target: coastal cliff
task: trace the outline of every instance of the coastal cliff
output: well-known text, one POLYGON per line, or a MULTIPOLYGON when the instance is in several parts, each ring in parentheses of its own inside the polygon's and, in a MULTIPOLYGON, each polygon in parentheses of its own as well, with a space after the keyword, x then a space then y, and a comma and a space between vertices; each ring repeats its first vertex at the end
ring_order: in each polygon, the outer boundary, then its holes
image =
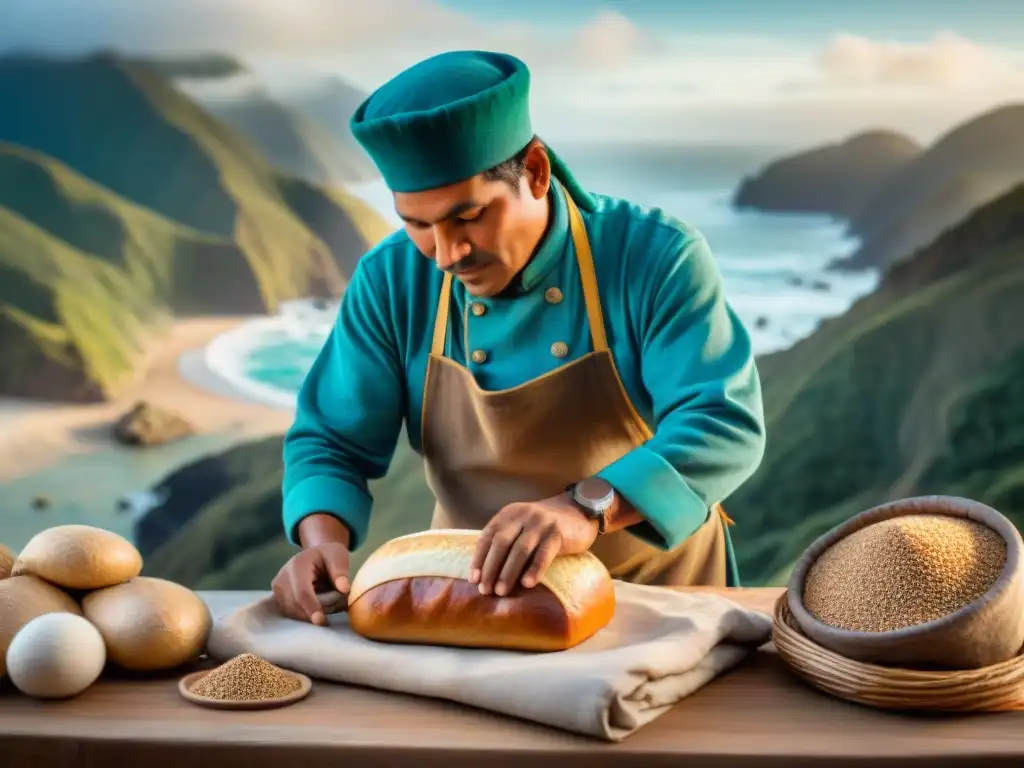
POLYGON ((348 131, 348 114, 355 110, 363 94, 354 89, 349 90, 331 81, 306 90, 286 102, 274 97, 261 88, 229 96, 197 98, 207 111, 223 121, 254 144, 273 166, 307 182, 317 185, 332 185, 342 183, 367 181, 377 176, 376 170, 369 158, 348 131))
POLYGON ((822 213, 845 219, 855 216, 877 191, 883 182, 921 152, 921 147, 909 137, 891 131, 872 131, 859 134, 840 143, 819 147, 775 160, 758 172, 744 179, 734 194, 733 205, 740 209, 754 209, 769 212, 822 213))
MULTIPOLYGON (((60 59, 24 55, 0 57, 0 252, 0 348, 5 364, 0 372, 0 394, 66 401, 92 401, 113 398, 144 364, 144 349, 174 316, 204 314, 258 314, 274 312, 282 300, 309 297, 339 297, 357 258, 389 230, 383 218, 338 188, 321 188, 274 168, 248 140, 175 88, 162 69, 179 74, 188 62, 171 60, 158 65, 105 53, 84 58, 60 59)), ((233 71, 224 60, 198 61, 214 75, 233 71)))
POLYGON ((885 267, 923 247, 976 209, 1024 181, 1024 103, 994 109, 953 128, 886 181, 859 213, 850 220, 850 233, 861 239, 862 245, 854 254, 836 265, 844 267, 885 267))
POLYGON ((849 234, 861 240, 855 252, 831 265, 839 269, 883 268, 909 256, 957 224, 978 207, 1002 195, 1024 179, 1024 104, 1010 104, 986 112, 959 124, 922 149, 908 139, 892 133, 870 132, 838 145, 818 148, 773 162, 743 183, 735 196, 734 206, 769 211, 786 211, 830 214, 847 222, 849 234))

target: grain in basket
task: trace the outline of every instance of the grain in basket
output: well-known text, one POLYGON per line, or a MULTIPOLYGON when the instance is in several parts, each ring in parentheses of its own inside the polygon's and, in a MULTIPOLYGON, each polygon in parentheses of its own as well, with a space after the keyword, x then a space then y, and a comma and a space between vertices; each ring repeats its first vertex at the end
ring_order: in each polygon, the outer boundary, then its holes
POLYGON ((999 576, 1006 562, 1007 547, 1002 537, 989 527, 973 520, 942 515, 919 514, 896 517, 869 525, 841 539, 822 553, 808 572, 804 587, 804 606, 819 620, 831 626, 852 631, 885 632, 929 622, 950 614, 984 595, 999 576))
POLYGON ((1024 708, 1024 654, 1024 540, 1014 524, 996 509, 970 499, 948 496, 921 496, 892 501, 861 512, 816 539, 794 565, 785 594, 776 607, 772 634, 781 659, 799 676, 834 695, 875 706, 912 709, 990 711, 995 708, 1024 708))

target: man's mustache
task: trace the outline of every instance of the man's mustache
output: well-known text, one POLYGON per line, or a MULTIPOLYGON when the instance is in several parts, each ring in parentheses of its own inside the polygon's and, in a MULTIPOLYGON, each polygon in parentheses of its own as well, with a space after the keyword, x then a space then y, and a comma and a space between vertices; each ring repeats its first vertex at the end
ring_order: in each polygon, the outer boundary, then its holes
POLYGON ((470 254, 444 270, 455 275, 469 271, 478 267, 487 265, 495 260, 494 255, 481 251, 472 251, 470 254))

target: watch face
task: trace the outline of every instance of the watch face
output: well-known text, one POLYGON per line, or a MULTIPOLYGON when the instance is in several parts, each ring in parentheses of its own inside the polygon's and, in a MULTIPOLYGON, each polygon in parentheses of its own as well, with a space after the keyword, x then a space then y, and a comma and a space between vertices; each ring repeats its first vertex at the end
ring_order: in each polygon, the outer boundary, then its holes
POLYGON ((578 498, 591 504, 597 505, 608 499, 612 495, 613 490, 610 484, 602 479, 594 477, 586 479, 577 484, 575 492, 578 498))

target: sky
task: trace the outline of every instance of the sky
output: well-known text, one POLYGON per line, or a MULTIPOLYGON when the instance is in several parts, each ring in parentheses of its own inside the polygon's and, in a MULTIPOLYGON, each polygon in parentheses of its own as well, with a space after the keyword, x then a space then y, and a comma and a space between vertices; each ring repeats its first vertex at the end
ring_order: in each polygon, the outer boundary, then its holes
POLYGON ((110 46, 134 52, 226 51, 241 56, 272 89, 288 88, 311 72, 336 73, 369 90, 421 58, 453 47, 501 50, 523 57, 533 72, 532 104, 536 129, 549 141, 800 144, 840 140, 868 128, 900 130, 925 143, 978 113, 1024 97, 1024 0, 860 0, 835 3, 822 0, 317 0, 0 0, 0 49, 33 49, 71 54, 110 46))

